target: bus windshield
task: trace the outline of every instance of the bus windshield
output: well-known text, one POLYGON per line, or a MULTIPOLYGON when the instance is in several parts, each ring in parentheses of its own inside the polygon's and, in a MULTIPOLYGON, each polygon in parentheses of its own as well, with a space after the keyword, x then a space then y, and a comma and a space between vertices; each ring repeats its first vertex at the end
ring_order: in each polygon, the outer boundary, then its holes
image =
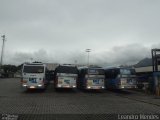
POLYGON ((44 73, 44 66, 24 66, 23 71, 25 73, 44 73))
POLYGON ((76 67, 66 66, 58 66, 60 67, 56 68, 56 72, 59 73, 67 73, 78 74, 78 69, 76 67))
POLYGON ((89 72, 87 73, 92 74, 104 75, 105 73, 103 69, 89 69, 89 72))
POLYGON ((132 72, 128 69, 120 69, 120 73, 124 75, 130 75, 131 73, 132 72))
POLYGON ((133 69, 120 69, 120 73, 123 75, 135 75, 135 70, 133 69))

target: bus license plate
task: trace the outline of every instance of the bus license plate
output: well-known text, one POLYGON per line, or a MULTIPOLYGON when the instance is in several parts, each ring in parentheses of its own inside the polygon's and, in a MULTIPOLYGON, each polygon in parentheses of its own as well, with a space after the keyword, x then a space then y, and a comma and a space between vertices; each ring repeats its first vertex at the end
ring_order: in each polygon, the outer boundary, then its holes
POLYGON ((35 88, 35 86, 30 86, 30 88, 35 88))

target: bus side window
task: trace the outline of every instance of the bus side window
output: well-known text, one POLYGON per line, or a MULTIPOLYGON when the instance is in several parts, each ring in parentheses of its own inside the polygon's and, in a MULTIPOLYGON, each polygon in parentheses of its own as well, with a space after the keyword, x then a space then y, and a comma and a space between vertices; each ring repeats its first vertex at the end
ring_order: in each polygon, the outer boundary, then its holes
POLYGON ((118 73, 117 69, 113 70, 111 70, 111 78, 115 79, 117 77, 118 73))
POLYGON ((81 70, 79 70, 78 74, 78 78, 81 78, 81 70))
POLYGON ((85 69, 83 69, 82 72, 82 76, 84 79, 85 75, 85 69))
POLYGON ((54 79, 56 78, 57 70, 56 68, 53 75, 54 79))
POLYGON ((111 70, 111 78, 113 78, 114 80, 115 76, 115 71, 113 70, 111 70))
POLYGON ((112 70, 106 70, 106 71, 105 75, 106 73, 106 78, 113 78, 113 75, 112 70))
POLYGON ((117 78, 120 73, 120 70, 118 69, 115 70, 114 78, 117 78))
POLYGON ((106 70, 105 73, 106 78, 110 78, 110 74, 108 70, 106 70))

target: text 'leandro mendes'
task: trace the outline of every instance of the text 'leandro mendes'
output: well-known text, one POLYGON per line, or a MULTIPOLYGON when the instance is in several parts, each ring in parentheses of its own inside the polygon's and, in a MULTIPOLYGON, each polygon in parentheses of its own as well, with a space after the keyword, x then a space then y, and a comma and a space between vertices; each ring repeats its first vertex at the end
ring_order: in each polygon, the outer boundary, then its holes
POLYGON ((145 115, 147 114, 134 114, 136 115, 131 114, 133 115, 121 114, 122 115, 118 114, 118 119, 121 120, 159 120, 160 119, 160 115, 151 114, 145 115))

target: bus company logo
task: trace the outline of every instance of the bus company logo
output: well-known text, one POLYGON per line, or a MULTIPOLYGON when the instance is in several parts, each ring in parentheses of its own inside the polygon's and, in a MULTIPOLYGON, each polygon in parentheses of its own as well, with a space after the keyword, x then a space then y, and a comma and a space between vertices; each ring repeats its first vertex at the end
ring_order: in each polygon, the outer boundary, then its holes
POLYGON ((18 115, 8 114, 2 114, 1 116, 1 120, 18 120, 18 115))
POLYGON ((159 115, 151 114, 118 114, 118 120, 159 120, 160 118, 160 116, 159 115))

